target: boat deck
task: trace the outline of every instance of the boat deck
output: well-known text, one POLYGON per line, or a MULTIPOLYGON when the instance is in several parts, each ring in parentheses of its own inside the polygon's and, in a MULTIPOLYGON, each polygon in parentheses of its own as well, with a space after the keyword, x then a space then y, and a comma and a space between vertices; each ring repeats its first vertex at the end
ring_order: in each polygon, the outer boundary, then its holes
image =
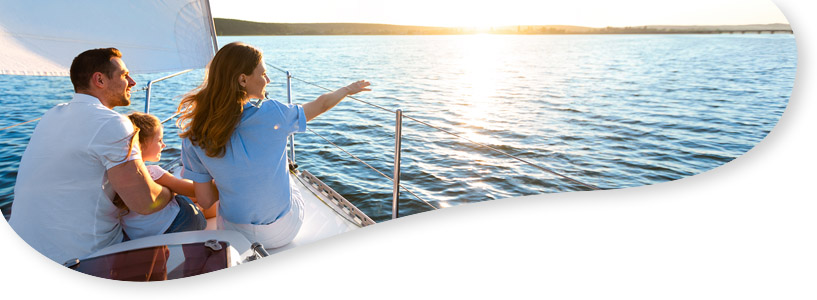
MULTIPOLYGON (((296 184, 303 198, 304 206, 304 217, 303 224, 298 234, 292 242, 282 247, 273 249, 265 249, 271 254, 326 238, 356 229, 364 226, 351 217, 343 217, 347 214, 340 206, 329 200, 328 196, 320 191, 314 186, 310 184, 303 178, 291 172, 290 177, 296 184)), ((216 217, 207 220, 208 224, 205 230, 216 230, 216 217)))

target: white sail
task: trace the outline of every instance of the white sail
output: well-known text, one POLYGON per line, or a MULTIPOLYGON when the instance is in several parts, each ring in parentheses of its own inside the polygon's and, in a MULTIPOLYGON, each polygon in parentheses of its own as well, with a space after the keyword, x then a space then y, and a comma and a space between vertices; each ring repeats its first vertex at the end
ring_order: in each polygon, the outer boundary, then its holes
POLYGON ((132 73, 154 73, 203 68, 213 56, 217 48, 213 23, 207 0, 82 0, 60 1, 38 0, 0 0, 0 63, 0 74, 25 75, 68 76, 72 59, 84 50, 95 48, 117 47, 123 54, 123 59, 132 73))

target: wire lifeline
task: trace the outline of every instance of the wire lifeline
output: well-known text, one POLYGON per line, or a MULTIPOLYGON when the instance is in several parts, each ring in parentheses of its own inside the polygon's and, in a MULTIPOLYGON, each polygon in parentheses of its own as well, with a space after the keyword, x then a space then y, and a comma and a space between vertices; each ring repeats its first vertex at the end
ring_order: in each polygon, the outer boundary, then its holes
POLYGON ((177 112, 168 118, 162 121, 161 120, 161 124, 163 124, 167 122, 180 115, 181 113, 182 112, 177 112))
MULTIPOLYGON (((0 128, 0 131, 6 130, 12 128, 23 125, 29 123, 37 121, 41 119, 41 118, 42 117, 38 118, 20 123, 13 125, 8 126, 3 128, 0 128)), ((181 113, 175 113, 175 114, 166 119, 160 122, 163 124, 171 120, 179 115, 181 113)))
MULTIPOLYGON (((396 111, 377 105, 358 99, 351 96, 347 96, 347 97, 363 103, 380 109, 394 114, 395 112, 396 111)), ((291 78, 312 86, 322 89, 326 91, 333 91, 333 90, 321 86, 293 76, 291 76, 291 78)), ((287 72, 286 71, 280 68, 274 66, 268 63, 265 64, 270 67, 276 69, 283 72, 287 72)))
MULTIPOLYGON (((324 137, 319 134, 308 128, 306 129, 330 144, 344 152, 373 170, 378 173, 385 178, 390 180, 390 181, 394 182, 394 179, 389 177, 383 173, 367 163, 356 156, 337 145, 333 143, 324 137)), ((401 184, 399 186, 411 194, 418 199, 434 209, 439 209, 434 206, 429 202, 420 197, 416 194, 401 184)))
POLYGON ((556 172, 544 167, 535 164, 498 149, 492 147, 469 139, 443 129, 432 125, 409 116, 403 116, 405 117, 419 123, 424 125, 454 136, 468 141, 475 144, 489 149, 514 159, 531 166, 541 170, 560 177, 570 181, 581 185, 591 189, 592 190, 599 190, 601 189, 593 185, 587 184, 569 177, 556 172))
MULTIPOLYGON (((1 131, 15 127, 26 124, 32 122, 40 120, 42 118, 38 118, 31 120, 13 125, 2 128, 0 128, 0 132, 1 131)), ((132 90, 131 93, 134 93, 143 91, 147 90, 147 86, 134 90, 132 90)), ((161 122, 164 123, 177 116, 178 116, 178 113, 175 114, 168 119, 164 121, 161 122)))
POLYGON ((32 120, 31 120, 20 123, 13 125, 2 128, 0 128, 0 132, 1 131, 15 127, 29 123, 37 121, 41 119, 42 118, 37 118, 32 120))
MULTIPOLYGON (((412 120, 426 126, 448 134, 486 148, 514 159, 528 165, 554 175, 583 186, 593 190, 600 190, 600 188, 569 177, 549 169, 530 162, 485 144, 474 141, 446 130, 409 116, 404 115, 405 118, 412 120)), ((395 113, 395 111, 364 101, 348 95, 349 98, 374 107, 387 111, 391 113, 395 113)), ((294 79, 327 91, 332 91, 332 90, 296 77, 292 76, 294 79)), ((282 69, 274 66, 266 62, 266 65, 283 72, 287 72, 282 69)))

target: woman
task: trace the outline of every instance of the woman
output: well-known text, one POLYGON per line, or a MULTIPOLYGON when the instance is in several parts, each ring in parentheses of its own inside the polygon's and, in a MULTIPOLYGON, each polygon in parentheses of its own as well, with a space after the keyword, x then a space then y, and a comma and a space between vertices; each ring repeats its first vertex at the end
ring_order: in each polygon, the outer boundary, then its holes
POLYGON ((292 241, 300 228, 303 218, 303 204, 298 189, 291 184, 287 168, 286 141, 289 134, 305 131, 307 122, 333 107, 347 96, 368 90, 369 82, 361 80, 330 93, 325 94, 302 106, 282 104, 276 101, 267 101, 257 106, 250 103, 249 99, 264 99, 265 87, 269 82, 260 49, 235 41, 222 47, 211 61, 203 84, 182 100, 179 109, 182 113, 179 122, 182 140, 183 177, 193 181, 199 204, 206 210, 218 199, 217 228, 242 232, 251 242, 260 242, 266 248, 282 247, 292 241), (217 193, 210 184, 211 180, 216 183, 217 193))

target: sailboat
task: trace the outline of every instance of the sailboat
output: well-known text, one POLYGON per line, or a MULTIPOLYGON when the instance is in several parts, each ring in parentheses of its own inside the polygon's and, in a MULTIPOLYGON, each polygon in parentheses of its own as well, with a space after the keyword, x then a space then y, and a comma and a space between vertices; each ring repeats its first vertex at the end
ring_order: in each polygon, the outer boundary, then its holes
MULTIPOLYGON (((4 47, 0 60, 0 74, 23 76, 67 76, 71 61, 79 52, 94 48, 115 47, 121 51, 132 74, 174 73, 147 82, 145 110, 149 112, 153 84, 192 70, 204 68, 218 49, 218 43, 208 0, 120 1, 10 1, 2 0, 0 6, 0 42, 4 47), (102 29, 99 24, 107 24, 102 29)), ((102 249, 85 257, 77 257, 65 262, 65 266, 93 276, 130 281, 163 280, 187 277, 239 265, 285 250, 376 223, 336 192, 306 170, 291 168, 290 176, 304 198, 304 223, 295 239, 286 246, 266 250, 259 244, 234 231, 216 229, 215 218, 208 219, 207 230, 168 234, 131 240, 102 249)), ((178 158, 163 167, 178 176, 181 168, 178 158)))

